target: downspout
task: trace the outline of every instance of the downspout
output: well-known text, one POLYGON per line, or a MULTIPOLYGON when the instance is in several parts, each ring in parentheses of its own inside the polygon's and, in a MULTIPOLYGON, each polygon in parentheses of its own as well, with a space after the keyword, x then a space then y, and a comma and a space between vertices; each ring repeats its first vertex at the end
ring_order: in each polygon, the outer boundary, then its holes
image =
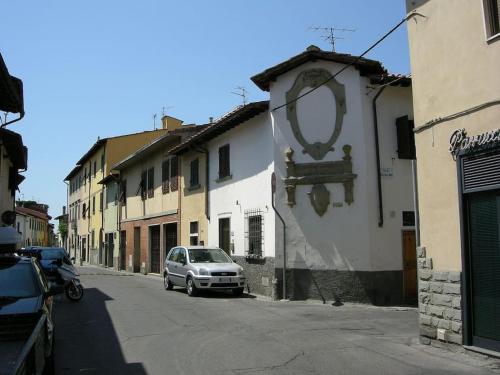
MULTIPOLYGON (((67 181, 63 181, 67 186, 67 210, 68 218, 67 223, 68 221, 67 228, 67 237, 65 246, 69 253, 71 258, 69 242, 69 236, 71 225, 70 213, 69 198, 70 194, 69 193, 69 184, 67 181)), ((75 254, 74 255, 76 259, 76 248, 75 250, 75 254)))
POLYGON ((378 223, 378 227, 383 227, 384 220, 383 213, 383 202, 382 193, 381 176, 379 139, 378 130, 378 121, 376 101, 385 89, 386 86, 382 86, 372 100, 373 119, 374 131, 375 151, 376 155, 377 177, 378 201, 379 216, 378 223))
POLYGON ((16 119, 6 122, 0 126, 0 128, 4 128, 8 125, 12 124, 18 121, 19 121, 24 118, 25 114, 25 112, 23 111, 21 112, 20 113, 20 117, 16 119))
POLYGON ((272 207, 275 213, 281 222, 283 227, 283 261, 282 284, 282 299, 285 300, 286 298, 286 226, 284 221, 282 217, 275 207, 274 199, 276 187, 276 176, 273 171, 271 182, 271 199, 272 207))
POLYGON ((417 162, 416 160, 412 160, 412 170, 413 196, 413 200, 415 216, 415 224, 416 242, 416 246, 418 247, 420 246, 420 242, 419 219, 419 203, 418 199, 417 168, 417 162))

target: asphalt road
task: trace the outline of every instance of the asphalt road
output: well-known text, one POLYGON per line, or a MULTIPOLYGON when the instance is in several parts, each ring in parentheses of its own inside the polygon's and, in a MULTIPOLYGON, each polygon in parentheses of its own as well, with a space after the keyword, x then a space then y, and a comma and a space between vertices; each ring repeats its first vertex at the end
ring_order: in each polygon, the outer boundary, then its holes
POLYGON ((84 299, 78 303, 69 302, 65 297, 58 296, 56 302, 56 364, 57 374, 297 374, 469 374, 492 374, 492 363, 460 353, 453 353, 419 344, 417 337, 417 313, 415 309, 379 308, 355 305, 335 306, 301 302, 273 302, 247 296, 240 298, 218 293, 191 298, 181 289, 165 291, 161 279, 149 276, 128 275, 97 268, 86 267, 81 269, 83 283, 86 288, 84 299))

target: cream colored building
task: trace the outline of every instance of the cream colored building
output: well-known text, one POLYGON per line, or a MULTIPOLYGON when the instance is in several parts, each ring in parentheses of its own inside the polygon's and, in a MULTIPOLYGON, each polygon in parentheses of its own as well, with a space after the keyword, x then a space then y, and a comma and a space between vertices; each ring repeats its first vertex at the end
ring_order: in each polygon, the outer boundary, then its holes
POLYGON ((80 159, 74 168, 65 179, 68 183, 68 205, 70 212, 70 251, 80 261, 95 264, 105 264, 104 241, 104 194, 102 186, 99 182, 109 175, 110 167, 147 144, 160 137, 168 131, 165 127, 157 130, 99 139, 80 159))
POLYGON ((500 236, 499 232, 500 216, 500 152, 498 145, 500 138, 500 47, 499 2, 495 0, 407 0, 407 11, 413 13, 408 22, 408 30, 412 73, 416 147, 418 168, 418 191, 420 224, 419 271, 419 301, 422 342, 427 343, 436 340, 482 349, 500 350, 500 236))

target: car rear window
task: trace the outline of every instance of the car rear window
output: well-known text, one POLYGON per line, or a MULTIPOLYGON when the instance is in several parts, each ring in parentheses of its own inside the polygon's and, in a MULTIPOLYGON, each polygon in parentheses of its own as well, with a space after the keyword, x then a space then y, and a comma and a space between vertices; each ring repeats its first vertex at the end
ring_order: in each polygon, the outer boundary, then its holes
POLYGON ((0 264, 0 297, 8 297, 23 298, 34 297, 40 294, 40 288, 33 269, 31 263, 22 263, 18 262, 16 263, 0 264))

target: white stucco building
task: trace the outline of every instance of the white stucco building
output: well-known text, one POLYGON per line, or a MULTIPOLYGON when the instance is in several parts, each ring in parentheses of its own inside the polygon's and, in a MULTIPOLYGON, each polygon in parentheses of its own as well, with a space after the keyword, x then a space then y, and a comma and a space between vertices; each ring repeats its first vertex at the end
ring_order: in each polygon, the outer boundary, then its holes
POLYGON ((286 254, 286 297, 291 299, 320 298, 331 300, 369 302, 377 304, 397 304, 414 301, 416 294, 415 223, 413 200, 412 160, 415 153, 413 137, 411 83, 409 77, 389 75, 380 62, 348 55, 322 51, 313 45, 304 52, 253 77, 253 82, 270 94, 270 101, 253 103, 238 108, 173 150, 180 153, 194 147, 202 148, 208 152, 208 243, 222 248, 246 268, 251 291, 281 298, 283 294, 283 254, 286 254), (273 208, 272 175, 276 180, 274 200, 277 213, 273 208), (280 217, 284 219, 285 235, 280 217), (313 88, 313 92, 302 95, 313 88))

